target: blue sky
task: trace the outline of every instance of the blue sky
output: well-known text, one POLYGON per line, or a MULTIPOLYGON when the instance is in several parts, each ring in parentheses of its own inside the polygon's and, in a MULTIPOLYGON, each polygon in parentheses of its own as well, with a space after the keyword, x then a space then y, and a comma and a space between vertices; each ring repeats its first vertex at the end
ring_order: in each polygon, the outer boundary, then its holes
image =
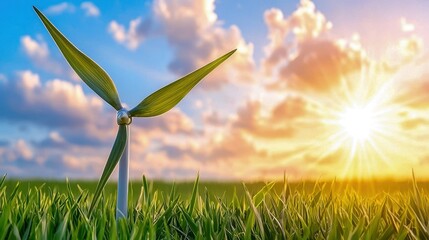
MULTIPOLYGON (((191 178, 200 170, 202 178, 219 179, 277 178, 285 172, 296 178, 344 177, 392 177, 398 168, 405 169, 397 176, 407 176, 412 168, 426 169, 429 155, 419 141, 429 130, 425 114, 424 96, 405 101, 425 86, 426 47, 429 31, 425 26, 429 2, 425 1, 320 1, 265 1, 223 0, 191 1, 156 0, 152 1, 92 1, 42 1, 38 2, 6 1, 0 3, 2 36, 0 40, 0 164, 0 174, 6 173, 13 177, 84 178, 98 178, 115 135, 114 112, 74 75, 33 10, 32 5, 38 7, 66 37, 107 71, 115 82, 122 101, 131 107, 155 90, 233 49, 238 48, 237 53, 204 81, 171 112, 158 118, 136 119, 132 131, 132 177, 144 175, 157 178, 191 178), (377 123, 377 128, 367 142, 358 144, 352 135, 349 146, 332 145, 324 140, 327 136, 337 136, 336 126, 325 126, 334 118, 341 118, 349 107, 344 102, 356 105, 335 84, 349 82, 354 94, 357 81, 366 92, 379 91, 391 80, 391 84, 404 91, 391 93, 388 108, 395 123, 377 123), (394 132, 398 142, 408 142, 399 153, 388 148, 392 143, 384 141, 386 132, 394 132), (378 176, 377 169, 385 169, 385 158, 403 159, 410 152, 416 153, 411 159, 395 160, 378 176), (312 131, 320 132, 317 144, 311 136, 312 131), (365 164, 370 170, 349 170, 365 164), (340 99, 341 104, 332 105, 332 99, 340 99), (405 82, 412 85, 406 88, 398 87, 405 82), (361 158, 376 159, 368 163, 361 158)), ((368 97, 365 104, 370 105, 372 98, 368 97)), ((337 142, 346 141, 340 137, 337 142)))

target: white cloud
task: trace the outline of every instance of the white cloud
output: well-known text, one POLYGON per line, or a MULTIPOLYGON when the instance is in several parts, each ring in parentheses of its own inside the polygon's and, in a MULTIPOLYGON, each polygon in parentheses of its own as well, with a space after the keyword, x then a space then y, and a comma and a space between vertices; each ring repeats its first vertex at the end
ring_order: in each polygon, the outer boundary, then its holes
POLYGON ((415 25, 411 23, 406 19, 402 17, 403 18, 400 18, 401 31, 402 30, 404 32, 413 32, 415 29, 415 25))
POLYGON ((24 140, 20 139, 21 140, 18 140, 14 146, 15 149, 17 154, 21 156, 26 160, 30 160, 33 156, 33 152, 24 140))
MULTIPOLYGON (((209 77, 203 86, 213 89, 227 83, 228 87, 215 98, 206 93, 189 101, 197 112, 190 115, 177 108, 157 118, 134 119, 131 136, 131 177, 139 177, 143 173, 151 177, 168 178, 193 178, 198 170, 204 178, 240 179, 264 177, 281 177, 285 173, 296 178, 320 176, 326 170, 308 167, 308 162, 323 162, 327 166, 342 156, 312 157, 319 154, 308 148, 310 138, 319 142, 315 135, 324 136, 319 114, 325 110, 319 106, 326 104, 348 74, 360 69, 367 59, 358 34, 353 35, 350 39, 339 39, 330 34, 332 25, 310 0, 302 0, 296 11, 288 15, 277 9, 266 10, 264 17, 267 26, 269 43, 265 48, 262 65, 268 73, 278 71, 278 76, 264 75, 257 71, 253 61, 253 45, 245 40, 238 26, 225 26, 216 14, 214 1, 192 1, 154 0, 153 16, 145 24, 153 23, 154 31, 142 28, 145 23, 141 18, 134 19, 127 26, 114 21, 109 22, 108 30, 116 41, 131 49, 136 49, 150 35, 156 33, 163 34, 173 51, 170 69, 178 75, 194 70, 235 47, 240 50, 209 77), (241 88, 236 92, 233 82, 247 81, 246 75, 252 75, 256 72, 261 77, 258 82, 248 87, 252 90, 250 98, 238 98, 240 92, 246 92, 248 88, 241 88), (260 83, 267 79, 275 83, 269 88, 260 83), (222 102, 228 109, 216 108, 213 102, 222 102), (234 110, 236 104, 242 105, 238 110, 234 110), (322 101, 316 104, 315 99, 322 101)), ((29 71, 19 72, 19 79, 0 84, 0 94, 9 105, 0 105, 0 109, 6 109, 5 114, 0 115, 1 120, 31 119, 32 123, 48 128, 49 133, 43 141, 11 144, 18 159, 34 159, 39 156, 45 162, 40 167, 16 165, 24 169, 19 176, 29 176, 41 168, 43 173, 59 176, 99 177, 113 142, 117 127, 114 121, 114 112, 102 108, 103 103, 97 96, 84 93, 80 85, 57 79, 42 82, 38 74, 29 71)), ((394 47, 405 56, 419 56, 423 48, 423 40, 412 35, 394 47)), ((47 58, 49 52, 42 39, 31 39, 27 40, 26 54, 40 59, 47 58)), ((12 152, 11 147, 3 148, 0 143, 0 165, 6 169, 12 169, 11 165, 3 165, 1 155, 12 152)), ((427 122, 415 117, 407 126, 421 128, 427 122)), ((423 96, 429 85, 424 81, 417 89, 423 96)), ((419 76, 422 81, 429 78, 420 76, 417 71, 407 70, 419 76)), ((417 95, 415 88, 411 94, 417 95)))
POLYGON ((65 139, 61 135, 60 133, 56 131, 53 131, 49 133, 49 140, 50 138, 53 142, 60 143, 64 143, 65 141, 65 139))
POLYGON ((158 34, 162 34, 173 49, 173 58, 168 66, 171 71, 179 76, 186 74, 202 66, 232 50, 237 48, 237 52, 228 60, 228 64, 225 64, 208 76, 204 83, 205 89, 218 89, 226 83, 248 83, 253 81, 254 77, 255 64, 253 58, 253 44, 245 41, 240 30, 235 24, 228 27, 223 27, 215 12, 214 0, 198 1, 194 0, 190 1, 156 0, 153 4, 153 16, 144 20, 137 18, 130 21, 128 29, 123 25, 114 20, 109 23, 108 31, 118 43, 120 43, 132 50, 136 49, 146 38, 158 34), (152 30, 152 27, 157 28, 152 30))
MULTIPOLYGON (((117 130, 114 111, 103 108, 103 102, 98 96, 84 93, 81 85, 58 79, 43 81, 37 73, 28 70, 19 72, 14 80, 0 85, 0 95, 2 99, 0 107, 5 113, 0 116, 0 121, 8 121, 22 124, 29 123, 50 130, 46 137, 39 141, 18 141, 10 147, 0 146, 0 165, 2 165, 1 173, 6 172, 13 176, 91 177, 97 178, 101 172, 107 158, 117 130)), ((134 149, 132 153, 134 157, 143 156, 153 148, 152 144, 165 138, 173 139, 179 136, 187 136, 193 133, 194 124, 186 114, 176 108, 161 116, 140 121, 135 119, 132 129, 132 145, 134 149)), ((134 177, 140 176, 140 173, 134 177)))
POLYGON ((71 13, 75 11, 75 6, 72 4, 67 2, 63 2, 49 7, 45 10, 46 13, 51 14, 60 14, 66 12, 67 12, 71 13))
POLYGON ((264 48, 267 57, 263 61, 263 65, 265 69, 265 73, 270 74, 272 71, 273 66, 277 64, 283 60, 287 58, 289 51, 288 46, 284 43, 284 39, 288 32, 288 21, 284 17, 282 12, 278 9, 272 9, 265 11, 264 16, 265 22, 268 28, 269 32, 268 37, 270 40, 270 44, 264 48))
POLYGON ((143 21, 140 17, 130 21, 128 30, 122 25, 115 21, 111 21, 108 27, 108 31, 118 43, 120 43, 124 45, 128 48, 132 50, 136 49, 142 43, 146 36, 150 28, 150 21, 146 20, 143 21))
POLYGON ((63 76, 66 76, 73 80, 79 81, 80 79, 78 75, 67 65, 65 63, 64 59, 57 61, 51 58, 50 52, 47 44, 41 36, 39 36, 35 39, 30 36, 26 35, 21 37, 20 42, 21 40, 21 47, 26 55, 32 61, 34 65, 43 69, 48 72, 63 76))
POLYGON ((100 15, 100 11, 99 9, 94 3, 90 2, 82 2, 80 6, 84 10, 86 15, 89 16, 94 17, 98 17, 100 15))
POLYGON ((20 38, 21 46, 25 53, 32 61, 35 65, 43 69, 52 73, 59 74, 63 74, 65 71, 63 66, 57 62, 53 61, 50 57, 50 53, 47 44, 40 35, 37 40, 32 38, 31 36, 26 35, 20 38))
POLYGON ((81 85, 58 79, 50 80, 42 83, 38 74, 28 70, 17 73, 18 78, 14 81, 0 86, 0 92, 4 101, 0 102, 1 108, 8 112, 1 117, 10 120, 31 120, 32 122, 47 126, 60 126, 83 125, 94 123, 97 118, 102 112, 103 103, 97 96, 91 95, 85 95, 81 85))
POLYGON ((292 15, 289 19, 289 23, 290 27, 297 38, 297 40, 303 40, 317 37, 328 30, 332 28, 332 23, 328 21, 322 13, 317 10, 314 3, 310 0, 301 0, 300 6, 298 8, 292 15))
POLYGON ((208 89, 217 89, 225 83, 230 82, 234 79, 234 82, 251 82, 253 79, 254 64, 253 57, 253 44, 245 41, 240 30, 236 25, 232 25, 226 28, 222 27, 222 22, 218 20, 215 10, 214 0, 200 1, 189 1, 155 0, 154 5, 155 19, 161 26, 161 30, 165 35, 174 52, 173 60, 169 63, 169 68, 178 75, 186 74, 198 68, 235 48, 239 50, 228 60, 228 64, 223 65, 213 73, 209 75, 204 82, 204 86, 208 89))
POLYGON ((49 54, 49 51, 47 45, 43 40, 39 39, 39 41, 36 40, 27 35, 26 35, 22 37, 21 38, 21 45, 23 46, 25 53, 29 56, 33 58, 42 59, 47 58, 49 54))
POLYGON ((18 73, 20 79, 18 83, 18 84, 21 88, 26 89, 32 90, 41 86, 39 75, 32 72, 28 70, 24 71, 22 71, 18 73))
POLYGON ((23 139, 18 139, 16 142, 12 143, 10 147, 4 151, 0 151, 0 158, 1 158, 9 162, 13 162, 18 160, 31 161, 34 155, 34 153, 32 149, 27 142, 23 139))

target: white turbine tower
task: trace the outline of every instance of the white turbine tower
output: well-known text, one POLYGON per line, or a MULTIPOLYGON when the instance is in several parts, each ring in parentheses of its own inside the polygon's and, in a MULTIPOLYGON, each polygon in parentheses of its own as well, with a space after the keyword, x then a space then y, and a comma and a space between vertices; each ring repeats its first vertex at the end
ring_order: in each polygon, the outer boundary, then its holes
POLYGON ((119 129, 114 143, 101 177, 98 183, 89 211, 90 214, 95 206, 107 181, 120 159, 119 170, 117 204, 117 211, 116 218, 127 217, 128 181, 129 143, 129 125, 132 121, 132 117, 153 117, 165 113, 173 107, 201 80, 236 51, 236 49, 220 57, 212 62, 193 72, 158 90, 147 97, 135 107, 129 111, 122 106, 115 85, 109 76, 100 66, 74 46, 36 7, 33 7, 65 58, 70 65, 81 79, 97 94, 110 105, 117 110, 117 122, 119 129))

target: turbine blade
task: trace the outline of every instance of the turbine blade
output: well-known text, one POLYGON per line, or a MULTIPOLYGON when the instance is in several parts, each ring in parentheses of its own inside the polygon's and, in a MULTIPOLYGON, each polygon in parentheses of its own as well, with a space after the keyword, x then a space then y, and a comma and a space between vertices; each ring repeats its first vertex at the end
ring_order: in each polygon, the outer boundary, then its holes
POLYGON ((91 214, 92 211, 100 197, 103 189, 106 185, 107 181, 114 169, 123 153, 127 140, 127 136, 126 125, 120 125, 118 131, 115 141, 109 156, 101 177, 99 181, 93 198, 91 204, 89 212, 91 214))
POLYGON ((189 91, 207 75, 218 66, 233 54, 237 50, 235 49, 197 70, 174 82, 158 90, 150 95, 137 105, 136 107, 129 111, 130 115, 134 117, 150 117, 159 115, 164 113, 171 109, 183 99, 189 91))
POLYGON ((33 6, 35 11, 43 23, 65 58, 70 65, 81 79, 95 92, 108 103, 117 110, 122 109, 121 104, 115 85, 109 76, 101 67, 72 44, 37 8, 33 6))

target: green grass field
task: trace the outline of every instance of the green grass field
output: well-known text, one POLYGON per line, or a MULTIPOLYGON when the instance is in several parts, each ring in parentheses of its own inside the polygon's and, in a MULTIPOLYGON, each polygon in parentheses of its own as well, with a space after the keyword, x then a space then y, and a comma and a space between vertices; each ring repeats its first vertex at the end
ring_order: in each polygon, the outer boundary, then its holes
POLYGON ((14 180, 2 180, 0 184, 0 239, 203 239, 429 239, 429 183, 409 181, 350 182, 246 183, 214 183, 184 182, 175 184, 158 181, 147 181, 133 182, 130 189, 129 218, 116 222, 115 217, 115 183, 109 183, 100 202, 91 216, 88 215, 89 205, 97 182, 79 182, 28 180, 18 182, 14 180))

